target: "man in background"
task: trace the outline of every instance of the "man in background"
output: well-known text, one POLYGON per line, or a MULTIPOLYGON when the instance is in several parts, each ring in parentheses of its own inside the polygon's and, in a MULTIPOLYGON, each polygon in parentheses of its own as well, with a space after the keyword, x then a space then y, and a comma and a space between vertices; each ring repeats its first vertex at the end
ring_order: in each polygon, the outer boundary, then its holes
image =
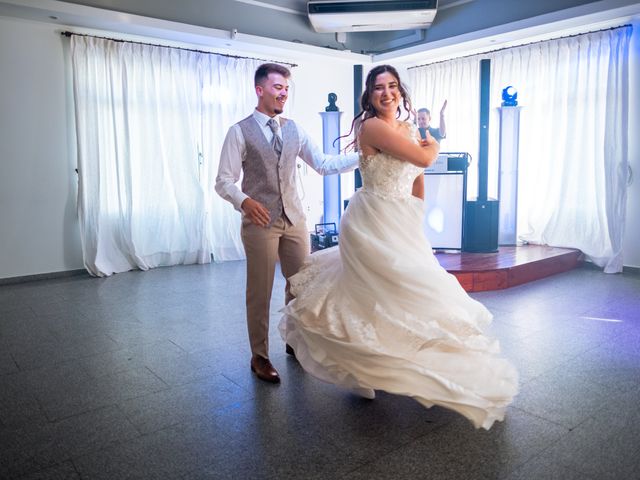
POLYGON ((428 131, 435 140, 439 142, 446 137, 446 132, 445 111, 447 104, 447 100, 445 100, 441 108, 439 124, 438 128, 430 127, 431 115, 429 109, 423 108, 418 109, 416 121, 422 137, 425 138, 425 132, 428 131))

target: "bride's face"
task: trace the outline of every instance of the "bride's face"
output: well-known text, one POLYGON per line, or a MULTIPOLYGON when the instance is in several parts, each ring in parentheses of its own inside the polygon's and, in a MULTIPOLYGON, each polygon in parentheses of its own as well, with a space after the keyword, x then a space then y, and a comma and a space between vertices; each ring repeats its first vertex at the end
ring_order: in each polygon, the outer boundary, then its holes
POLYGON ((384 115, 395 115, 398 107, 401 101, 402 96, 399 87, 398 79, 389 72, 384 72, 377 75, 371 97, 371 102, 377 113, 384 115))

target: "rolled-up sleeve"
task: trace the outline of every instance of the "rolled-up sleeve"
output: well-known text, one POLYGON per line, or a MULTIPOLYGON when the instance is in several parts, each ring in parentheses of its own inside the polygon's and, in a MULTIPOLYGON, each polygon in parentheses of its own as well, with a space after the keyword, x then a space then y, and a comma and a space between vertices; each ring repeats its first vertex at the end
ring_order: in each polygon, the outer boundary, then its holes
POLYGON ((242 163, 245 147, 242 133, 238 125, 233 125, 229 130, 225 138, 221 152, 215 187, 216 192, 224 199, 230 202, 236 210, 241 211, 241 206, 243 202, 248 196, 242 192, 237 183, 240 179, 242 168, 242 163))
POLYGON ((324 154, 320 149, 309 137, 306 133, 300 126, 296 125, 300 141, 300 150, 298 154, 300 158, 317 172, 322 175, 327 175, 346 172, 352 170, 358 166, 359 153, 353 153, 341 155, 324 154))

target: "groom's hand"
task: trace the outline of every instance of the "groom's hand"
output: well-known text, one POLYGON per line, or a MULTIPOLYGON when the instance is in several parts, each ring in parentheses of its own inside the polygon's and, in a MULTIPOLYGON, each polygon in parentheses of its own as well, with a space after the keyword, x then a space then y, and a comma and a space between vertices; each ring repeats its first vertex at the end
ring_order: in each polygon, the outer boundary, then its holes
POLYGON ((270 220, 270 216, 268 211, 261 203, 254 200, 250 198, 246 198, 241 204, 241 208, 247 217, 255 224, 260 226, 265 227, 269 224, 270 220))

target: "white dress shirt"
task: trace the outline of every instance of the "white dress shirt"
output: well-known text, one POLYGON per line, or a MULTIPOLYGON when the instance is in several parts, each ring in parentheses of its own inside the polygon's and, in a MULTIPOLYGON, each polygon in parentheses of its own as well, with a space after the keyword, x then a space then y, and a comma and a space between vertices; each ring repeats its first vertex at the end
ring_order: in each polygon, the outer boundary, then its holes
MULTIPOLYGON (((245 140, 241 128, 238 124, 234 124, 228 131, 222 148, 215 188, 216 192, 223 198, 232 203, 236 210, 241 211, 241 205, 248 196, 242 192, 237 183, 240 178, 246 151, 245 140)), ((310 139, 306 133, 298 124, 294 122, 298 135, 298 156, 318 173, 324 175, 346 172, 357 167, 359 154, 355 153, 343 155, 334 155, 324 154, 310 139)), ((254 109, 253 116, 261 129, 268 143, 270 143, 273 134, 267 123, 270 117, 254 109)), ((282 135, 278 125, 278 136, 282 135)), ((275 119, 279 122, 278 115, 275 119)))

